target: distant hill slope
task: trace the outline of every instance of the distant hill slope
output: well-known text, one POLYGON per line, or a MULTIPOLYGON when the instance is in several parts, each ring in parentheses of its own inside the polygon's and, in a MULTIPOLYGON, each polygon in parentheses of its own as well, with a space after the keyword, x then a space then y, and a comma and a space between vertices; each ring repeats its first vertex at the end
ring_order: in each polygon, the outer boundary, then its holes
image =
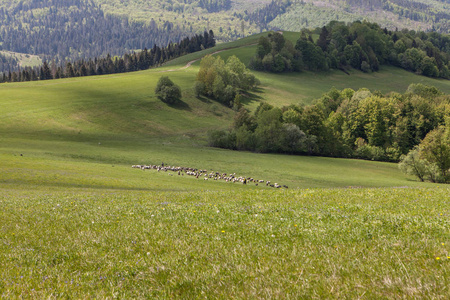
POLYGON ((298 31, 303 28, 313 28, 324 25, 333 20, 350 21, 367 19, 389 29, 435 30, 444 33, 449 33, 450 3, 446 0, 417 0, 413 1, 399 0, 244 0, 180 0, 164 1, 150 0, 146 1, 134 0, 123 1, 115 0, 0 0, 0 50, 19 52, 61 59, 90 58, 108 53, 112 55, 120 55, 126 51, 151 47, 155 44, 165 46, 169 41, 176 42, 186 35, 190 35, 212 29, 219 41, 229 41, 267 30, 285 30, 298 31))
POLYGON ((297 31, 303 28, 309 28, 322 27, 332 20, 336 20, 348 22, 359 20, 365 20, 378 23, 382 26, 392 30, 405 28, 418 31, 423 31, 434 30, 443 33, 448 33, 450 29, 450 2, 446 0, 417 0, 413 1, 399 0, 303 0, 295 3, 290 7, 285 14, 278 15, 269 25, 287 30, 297 31))
MULTIPOLYGON (((178 41, 187 34, 175 29, 170 23, 148 25, 129 22, 127 18, 123 18, 105 13, 100 6, 89 0, 29 0, 31 1, 0 2, 0 50, 10 51, 29 54, 38 55, 49 60, 63 61, 67 59, 93 58, 98 56, 115 55, 122 55, 130 50, 148 48, 158 45, 166 45, 171 41, 178 41)), ((7 71, 9 66, 4 66, 0 71, 7 71)), ((13 69, 12 63, 9 67, 13 69)))
POLYGON ((228 40, 254 33, 266 29, 277 29, 297 31, 302 28, 313 28, 324 25, 333 20, 350 21, 367 19, 372 22, 376 22, 389 29, 404 28, 415 30, 434 30, 444 33, 449 33, 450 3, 446 0, 333 0, 237 0, 233 1, 221 0, 184 0, 162 1, 150 0, 144 5, 138 0, 121 1, 111 0, 95 0, 108 12, 115 14, 120 14, 129 16, 133 19, 147 22, 153 18, 157 23, 168 21, 172 22, 183 30, 197 30, 212 29, 218 32, 219 39, 228 40))
MULTIPOLYGON (((0 181, 12 184, 27 182, 35 186, 69 186, 74 184, 92 187, 115 185, 144 189, 153 184, 156 189, 178 188, 191 189, 191 181, 174 180, 166 174, 150 184, 144 172, 131 171, 130 164, 168 162, 185 166, 213 169, 226 172, 237 172, 250 176, 255 176, 296 187, 391 186, 419 185, 420 183, 406 179, 393 164, 343 160, 327 158, 261 154, 245 152, 239 153, 205 147, 206 134, 210 129, 226 128, 232 124, 235 112, 213 100, 195 97, 193 84, 199 68, 200 59, 207 54, 215 53, 225 59, 234 54, 247 63, 256 50, 257 35, 178 58, 162 67, 143 71, 109 75, 29 82, 0 84, 1 99, 0 138, 0 168, 6 168, 6 172, 0 172, 0 181), (154 94, 156 83, 163 74, 167 76, 182 88, 182 104, 173 106, 163 103, 154 94), (109 173, 114 169, 112 177, 107 175, 94 179, 92 174, 103 172, 109 173), (27 161, 26 165, 20 164, 21 153, 27 161), (17 172, 17 163, 21 169, 17 172)), ((333 87, 358 89, 364 87, 386 93, 390 91, 404 92, 410 83, 434 85, 446 93, 450 93, 450 81, 426 78, 400 69, 389 67, 370 74, 354 71, 349 75, 339 71, 316 73, 309 72, 284 74, 254 73, 262 82, 260 88, 242 99, 244 106, 252 111, 263 101, 279 107, 292 104, 309 104, 333 87)), ((196 182, 196 187, 203 189, 202 183, 196 182)), ((210 182, 205 185, 211 189, 214 183, 210 182)), ((287 37, 297 35, 293 33, 286 33, 287 37)), ((225 190, 231 187, 222 185, 225 190)))

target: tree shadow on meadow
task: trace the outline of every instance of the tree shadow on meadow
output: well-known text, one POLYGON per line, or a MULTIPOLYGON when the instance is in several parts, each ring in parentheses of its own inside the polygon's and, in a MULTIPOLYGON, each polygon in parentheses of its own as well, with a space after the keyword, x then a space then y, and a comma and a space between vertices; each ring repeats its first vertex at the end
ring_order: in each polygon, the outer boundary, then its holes
POLYGON ((200 95, 195 97, 197 98, 195 99, 197 99, 203 102, 204 103, 208 103, 208 104, 212 103, 212 100, 204 96, 200 95))
POLYGON ((175 103, 171 104, 167 103, 168 106, 175 109, 179 110, 192 111, 192 108, 185 102, 180 99, 175 103))
POLYGON ((255 102, 261 102, 263 99, 263 97, 259 94, 263 94, 265 92, 264 91, 261 87, 257 87, 241 95, 241 103, 247 105, 251 104, 255 102))

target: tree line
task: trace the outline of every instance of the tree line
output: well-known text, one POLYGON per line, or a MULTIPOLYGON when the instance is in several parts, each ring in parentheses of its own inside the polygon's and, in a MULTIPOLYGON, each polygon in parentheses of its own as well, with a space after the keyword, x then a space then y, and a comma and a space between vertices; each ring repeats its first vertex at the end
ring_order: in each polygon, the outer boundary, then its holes
MULTIPOLYGON (((105 14, 100 6, 96 5, 92 0, 31 0, 29 1, 21 1, 11 10, 0 7, 0 50, 6 50, 23 53, 38 55, 47 60, 52 59, 57 62, 66 60, 85 59, 108 55, 119 55, 137 49, 151 48, 155 45, 166 45, 171 41, 178 41, 189 35, 169 22, 158 24, 154 21, 147 25, 130 21, 125 17, 119 17, 105 14)), ((4 65, 0 72, 11 70, 16 70, 14 65, 4 65)))
POLYGON ((42 66, 33 68, 29 67, 17 70, 18 71, 4 73, 0 80, 2 82, 14 82, 55 79, 64 78, 120 73, 141 70, 160 65, 174 58, 215 46, 214 32, 210 29, 209 33, 205 31, 203 35, 196 35, 192 37, 187 37, 175 44, 171 42, 165 49, 155 45, 152 49, 148 50, 146 48, 142 51, 124 54, 122 57, 108 55, 104 57, 95 58, 86 60, 82 59, 71 62, 69 61, 64 64, 58 64, 53 61, 49 63, 45 60, 42 66))
POLYGON ((272 33, 267 37, 261 37, 258 44, 257 51, 249 64, 252 69, 273 72, 283 72, 307 70, 318 71, 332 69, 340 69, 346 71, 350 68, 354 68, 366 72, 378 71, 380 65, 390 65, 397 66, 416 73, 431 77, 450 79, 450 36, 433 32, 426 33, 406 30, 396 31, 391 31, 381 28, 378 24, 358 21, 348 24, 341 22, 334 21, 325 26, 312 31, 302 30, 300 38, 296 42, 295 46, 280 33, 272 33), (319 35, 315 41, 313 35, 319 35))
POLYGON ((411 84, 405 94, 393 93, 386 95, 364 89, 356 91, 350 89, 338 90, 334 88, 308 106, 292 105, 280 108, 262 102, 253 114, 242 107, 236 115, 231 129, 211 131, 208 136, 210 146, 239 150, 274 153, 283 153, 305 155, 313 155, 397 162, 421 143, 430 132, 443 126, 448 129, 450 125, 450 96, 442 93, 438 89, 420 84, 411 84))

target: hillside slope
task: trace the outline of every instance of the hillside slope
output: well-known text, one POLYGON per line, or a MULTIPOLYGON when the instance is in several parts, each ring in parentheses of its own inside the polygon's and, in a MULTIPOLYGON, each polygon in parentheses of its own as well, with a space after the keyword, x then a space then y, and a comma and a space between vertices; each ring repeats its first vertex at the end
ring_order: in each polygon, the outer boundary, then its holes
POLYGON ((450 24, 449 19, 450 4, 444 0, 417 0, 413 1, 385 0, 368 1, 366 0, 342 0, 338 1, 324 0, 305 0, 300 2, 296 2, 287 9, 286 13, 278 15, 269 25, 287 30, 297 31, 303 28, 312 28, 324 26, 333 20, 352 22, 358 20, 364 20, 377 23, 391 30, 406 28, 410 30, 421 31, 435 30, 442 33, 448 33, 450 24))
MULTIPOLYGON (((216 54, 225 58, 231 55, 237 55, 245 61, 254 50, 253 37, 180 58, 161 68, 131 73, 0 85, 1 98, 0 135, 0 145, 2 175, 1 182, 11 187, 25 183, 37 186, 66 186, 77 180, 81 186, 119 186, 123 188, 154 188, 173 189, 210 188, 229 189, 228 185, 218 185, 214 182, 193 184, 184 178, 169 179, 167 173, 156 186, 147 183, 145 174, 128 169, 130 165, 146 163, 158 164, 162 162, 226 172, 234 172, 286 184, 292 187, 386 186, 423 185, 410 180, 400 173, 395 164, 326 158, 260 154, 213 149, 204 146, 207 130, 228 127, 232 122, 235 112, 211 100, 194 98, 193 85, 201 56, 207 53, 222 51, 216 54), (161 75, 167 75, 183 89, 182 103, 171 107, 157 99, 153 92, 157 81, 161 75), (111 171, 105 173, 105 167, 111 171)), ((242 102, 251 110, 263 101, 279 106, 309 102, 334 86, 338 88, 351 87, 355 89, 365 87, 375 90, 403 92, 411 82, 420 82, 434 85, 448 93, 450 89, 448 81, 430 79, 397 69, 387 68, 378 73, 364 74, 356 71, 349 76, 342 72, 334 72, 314 74, 308 73, 277 75, 259 72, 255 73, 262 83, 261 88, 242 102)))
MULTIPOLYGON (((177 42, 184 37, 213 30, 219 42, 230 41, 267 30, 291 30, 298 31, 303 28, 313 28, 323 26, 334 20, 343 21, 367 20, 392 30, 406 28, 412 30, 434 30, 444 33, 449 33, 449 5, 446 1, 430 0, 405 1, 401 0, 363 0, 343 0, 339 1, 319 0, 297 1, 245 0, 188 0, 160 1, 152 0, 144 2, 136 0, 123 1, 109 0, 47 0, 43 1, 33 0, 26 1, 18 0, 10 1, 0 0, 0 50, 38 55, 49 60, 63 61, 67 59, 92 58, 96 56, 122 55, 126 52, 157 46, 164 47, 170 42, 177 42)), ((0 72, 15 68, 15 63, 3 67, 0 72)))

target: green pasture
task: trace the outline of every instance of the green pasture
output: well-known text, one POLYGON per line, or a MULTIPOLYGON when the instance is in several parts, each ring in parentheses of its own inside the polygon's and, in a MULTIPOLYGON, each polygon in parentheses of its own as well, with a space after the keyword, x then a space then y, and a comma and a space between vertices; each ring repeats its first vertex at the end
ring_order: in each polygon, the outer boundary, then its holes
MULTIPOLYGON (((212 129, 230 127, 236 112, 209 99, 194 97, 192 86, 198 69, 198 61, 188 68, 182 67, 207 52, 229 49, 217 54, 226 57, 235 54, 247 61, 254 51, 254 37, 236 44, 224 45, 179 59, 160 68, 131 73, 35 82, 0 84, 0 298, 220 298, 224 299, 237 298, 443 298, 449 294, 450 232, 448 186, 423 183, 401 173, 396 164, 344 159, 240 152, 206 147, 206 133, 212 129), (274 189, 264 185, 229 183, 178 175, 174 173, 130 168, 135 164, 162 164, 189 167, 228 173, 288 185, 289 189, 274 189), (154 96, 155 84, 161 75, 168 75, 183 91, 182 103, 171 107, 154 96)), ((372 74, 331 72, 319 74, 304 73, 279 75, 255 73, 263 84, 243 101, 251 110, 263 100, 278 106, 294 103, 309 103, 332 87, 404 92, 411 82, 429 83, 449 93, 449 82, 429 79, 392 68, 383 68, 381 72, 372 74)))
POLYGON ((180 192, 158 192, 84 189, 80 188, 62 191, 0 190, 1 241, 0 246, 0 294, 2 298, 148 298, 167 299, 218 298, 222 299, 315 298, 349 299, 446 298, 449 293, 450 263, 449 189, 306 189, 294 191, 282 190, 251 190, 180 192))
MULTIPOLYGON (((325 72, 309 72, 276 74, 264 72, 254 72, 262 84, 260 89, 244 99, 244 103, 251 109, 259 105, 260 101, 265 101, 277 106, 281 106, 293 104, 310 104, 313 100, 318 98, 325 92, 334 87, 338 89, 351 88, 357 90, 364 87, 372 91, 379 91, 383 93, 395 92, 404 93, 411 83, 420 83, 436 87, 445 93, 450 93, 450 84, 448 80, 442 79, 435 79, 417 75, 399 68, 388 66, 382 66, 379 72, 366 73, 356 70, 352 70, 349 75, 339 70, 332 70, 325 72)), ((215 53, 225 60, 234 54, 247 65, 256 52, 256 44, 260 36, 268 34, 264 33, 233 42, 219 45, 213 48, 178 58, 163 66, 162 70, 176 70, 182 68, 189 62, 193 62, 190 68, 196 73, 200 63, 200 59, 203 55, 215 53)), ((298 32, 285 32, 286 37, 294 42, 298 39, 298 32)))

